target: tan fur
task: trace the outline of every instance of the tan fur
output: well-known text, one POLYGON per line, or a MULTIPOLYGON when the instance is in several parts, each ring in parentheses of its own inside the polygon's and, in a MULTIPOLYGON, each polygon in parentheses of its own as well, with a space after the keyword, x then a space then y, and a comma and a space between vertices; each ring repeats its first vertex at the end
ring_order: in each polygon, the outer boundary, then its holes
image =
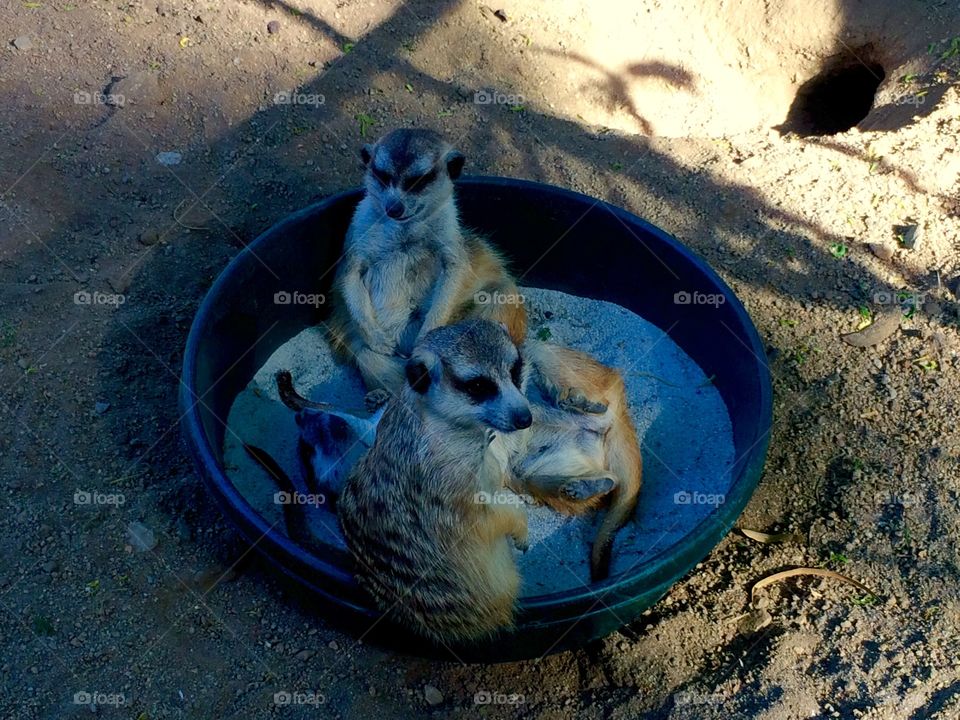
POLYGON ((513 449, 512 456, 518 491, 527 493, 564 514, 582 514, 609 501, 609 508, 594 541, 591 556, 591 575, 595 581, 609 574, 610 554, 615 534, 633 516, 642 480, 642 462, 639 444, 627 405, 624 383, 619 372, 600 363, 585 353, 537 341, 528 341, 521 351, 530 366, 528 383, 536 383, 545 402, 531 402, 534 420, 530 429, 516 436, 521 445, 513 449), (608 497, 597 496, 578 501, 570 498, 562 490, 574 479, 590 480, 605 477, 613 480, 614 488, 608 497), (600 414, 588 414, 568 409, 567 404, 572 389, 581 392, 587 400, 602 403, 607 409, 600 414))
MULTIPOLYGON (((505 259, 481 237, 472 233, 464 233, 464 248, 469 262, 457 277, 457 290, 448 308, 434 312, 439 319, 438 326, 447 325, 471 317, 481 318, 504 324, 515 343, 519 345, 525 340, 527 326, 526 312, 522 303, 478 303, 477 299, 483 293, 490 297, 497 295, 518 297, 519 291, 506 268, 505 259)), ((343 275, 333 287, 333 312, 327 323, 333 348, 342 359, 356 364, 369 390, 382 389, 395 393, 402 387, 404 358, 392 353, 388 354, 371 349, 363 340, 344 300, 343 275)))

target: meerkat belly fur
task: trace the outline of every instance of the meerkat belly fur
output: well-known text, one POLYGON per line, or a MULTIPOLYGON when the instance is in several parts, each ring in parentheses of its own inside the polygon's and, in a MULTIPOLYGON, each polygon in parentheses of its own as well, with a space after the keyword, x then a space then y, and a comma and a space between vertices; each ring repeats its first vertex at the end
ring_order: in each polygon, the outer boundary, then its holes
POLYGON ((504 322, 517 343, 524 339, 526 315, 518 303, 483 302, 495 296, 518 294, 500 256, 481 238, 465 230, 460 223, 453 193, 453 180, 460 176, 465 157, 432 131, 402 129, 391 132, 372 145, 365 145, 360 152, 366 168, 364 183, 366 192, 351 221, 334 283, 335 309, 330 323, 333 344, 358 365, 368 389, 396 392, 402 387, 404 362, 416 341, 435 328, 471 315, 504 322))
POLYGON ((496 448, 496 438, 528 428, 533 420, 529 406, 519 387, 521 362, 517 349, 502 326, 483 320, 469 320, 429 332, 414 350, 405 367, 405 388, 387 407, 378 426, 374 444, 349 475, 338 502, 338 515, 347 543, 354 557, 358 579, 384 613, 436 640, 477 640, 511 626, 521 581, 510 546, 511 540, 524 549, 527 536, 526 514, 516 504, 479 501, 499 496, 510 478, 504 452, 496 448))

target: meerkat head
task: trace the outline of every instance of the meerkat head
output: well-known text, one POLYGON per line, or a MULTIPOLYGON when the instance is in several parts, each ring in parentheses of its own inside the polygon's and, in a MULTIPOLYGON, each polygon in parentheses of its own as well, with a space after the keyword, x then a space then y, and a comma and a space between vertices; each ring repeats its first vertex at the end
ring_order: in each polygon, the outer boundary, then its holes
POLYGON ((529 427, 532 422, 530 407, 520 388, 522 376, 522 358, 503 325, 484 320, 471 319, 430 331, 414 349, 406 366, 407 393, 426 410, 459 427, 485 427, 507 433, 529 427))
POLYGON ((419 129, 399 129, 386 134, 373 145, 367 144, 361 148, 361 158, 366 166, 365 187, 368 195, 381 205, 386 216, 398 223, 428 216, 452 197, 453 182, 461 173, 466 158, 454 149, 438 134, 432 131, 419 129))

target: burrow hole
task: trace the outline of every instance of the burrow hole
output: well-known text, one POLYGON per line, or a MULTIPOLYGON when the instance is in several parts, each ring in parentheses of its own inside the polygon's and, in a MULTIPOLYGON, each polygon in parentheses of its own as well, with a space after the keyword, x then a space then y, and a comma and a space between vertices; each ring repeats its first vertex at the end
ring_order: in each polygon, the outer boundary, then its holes
POLYGON ((847 50, 826 60, 820 72, 800 87, 788 113, 787 120, 780 128, 783 132, 791 131, 802 136, 814 136, 831 135, 849 130, 865 118, 872 108, 876 91, 885 76, 885 72, 881 64, 872 58, 874 52, 871 45, 847 50))

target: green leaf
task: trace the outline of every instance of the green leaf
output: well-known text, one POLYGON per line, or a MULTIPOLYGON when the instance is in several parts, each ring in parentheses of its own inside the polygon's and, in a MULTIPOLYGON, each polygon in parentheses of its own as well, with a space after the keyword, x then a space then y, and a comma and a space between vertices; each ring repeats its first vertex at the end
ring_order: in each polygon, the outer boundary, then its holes
POLYGON ((832 243, 829 247, 829 251, 835 258, 840 259, 844 258, 848 254, 848 249, 846 245, 842 243, 832 243))

